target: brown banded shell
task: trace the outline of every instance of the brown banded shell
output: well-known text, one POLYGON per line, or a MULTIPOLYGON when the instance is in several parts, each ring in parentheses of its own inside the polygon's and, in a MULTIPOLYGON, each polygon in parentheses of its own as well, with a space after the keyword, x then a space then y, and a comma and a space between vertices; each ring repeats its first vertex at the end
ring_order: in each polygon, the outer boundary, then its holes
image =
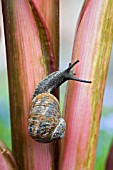
POLYGON ((63 138, 65 133, 66 125, 65 120, 62 118, 60 118, 60 109, 59 102, 56 97, 49 93, 42 93, 38 95, 33 99, 32 104, 30 115, 28 121, 28 129, 30 136, 36 140, 36 141, 44 143, 53 141, 54 140, 63 138))

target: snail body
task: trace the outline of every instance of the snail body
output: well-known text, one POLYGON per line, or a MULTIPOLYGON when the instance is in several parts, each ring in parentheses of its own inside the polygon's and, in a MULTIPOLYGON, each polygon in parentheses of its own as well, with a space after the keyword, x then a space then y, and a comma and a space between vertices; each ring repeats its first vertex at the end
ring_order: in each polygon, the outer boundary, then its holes
POLYGON ((55 96, 50 93, 53 92, 53 91, 66 81, 69 80, 74 80, 83 82, 87 83, 91 83, 90 81, 82 80, 79 79, 74 77, 73 75, 75 75, 71 69, 75 64, 79 62, 78 60, 72 64, 69 64, 69 66, 66 70, 62 71, 57 71, 52 73, 39 83, 36 87, 33 94, 32 100, 32 104, 29 118, 28 119, 28 131, 31 137, 37 141, 37 142, 46 143, 51 142, 55 140, 61 139, 64 137, 66 128, 66 123, 64 119, 60 117, 60 107, 59 102, 55 96))

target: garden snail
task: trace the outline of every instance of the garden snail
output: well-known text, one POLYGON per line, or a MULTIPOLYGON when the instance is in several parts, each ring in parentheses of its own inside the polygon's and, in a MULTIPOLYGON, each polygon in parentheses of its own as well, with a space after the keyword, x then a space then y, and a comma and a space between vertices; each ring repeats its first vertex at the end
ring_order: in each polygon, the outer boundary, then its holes
POLYGON ((63 71, 58 71, 54 72, 49 75, 37 85, 34 91, 32 99, 32 104, 29 118, 28 119, 28 131, 31 137, 37 141, 37 142, 46 143, 51 142, 58 139, 62 139, 64 137, 66 128, 66 123, 64 119, 60 117, 60 109, 59 102, 55 96, 50 93, 53 92, 53 91, 66 81, 69 80, 74 80, 87 83, 91 83, 91 81, 81 80, 75 77, 74 76, 73 70, 71 70, 73 66, 79 62, 78 60, 72 64, 69 64, 69 67, 63 71))

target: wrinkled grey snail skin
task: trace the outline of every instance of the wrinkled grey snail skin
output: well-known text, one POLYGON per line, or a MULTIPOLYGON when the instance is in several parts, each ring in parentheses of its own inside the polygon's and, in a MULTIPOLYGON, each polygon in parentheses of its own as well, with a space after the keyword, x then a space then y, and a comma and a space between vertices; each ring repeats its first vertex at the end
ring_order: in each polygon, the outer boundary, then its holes
POLYGON ((43 143, 47 143, 51 142, 55 140, 61 139, 64 137, 66 128, 66 123, 64 119, 60 117, 60 109, 59 102, 55 96, 50 93, 53 92, 53 91, 66 81, 69 80, 74 80, 86 83, 91 83, 91 81, 81 80, 75 77, 74 78, 75 73, 73 73, 72 67, 79 62, 78 60, 72 64, 69 64, 69 67, 63 71, 58 71, 54 72, 49 75, 37 85, 34 91, 32 99, 32 104, 29 118, 28 119, 28 131, 31 137, 37 141, 38 142, 43 143))

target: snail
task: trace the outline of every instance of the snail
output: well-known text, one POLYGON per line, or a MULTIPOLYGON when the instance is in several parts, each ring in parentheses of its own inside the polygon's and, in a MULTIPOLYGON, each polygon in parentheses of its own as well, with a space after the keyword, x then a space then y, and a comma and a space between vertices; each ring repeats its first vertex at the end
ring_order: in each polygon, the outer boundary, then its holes
POLYGON ((78 60, 72 64, 70 63, 68 68, 63 71, 58 71, 54 72, 49 75, 37 85, 34 91, 32 99, 32 104, 29 118, 28 119, 28 130, 29 134, 32 138, 38 142, 43 143, 47 143, 51 142, 55 140, 61 139, 64 137, 66 128, 66 123, 64 119, 60 117, 60 109, 59 102, 56 97, 52 94, 51 93, 62 84, 66 81, 69 80, 74 80, 86 83, 91 83, 91 81, 83 80, 74 77, 75 74, 72 69, 79 61, 78 60))

